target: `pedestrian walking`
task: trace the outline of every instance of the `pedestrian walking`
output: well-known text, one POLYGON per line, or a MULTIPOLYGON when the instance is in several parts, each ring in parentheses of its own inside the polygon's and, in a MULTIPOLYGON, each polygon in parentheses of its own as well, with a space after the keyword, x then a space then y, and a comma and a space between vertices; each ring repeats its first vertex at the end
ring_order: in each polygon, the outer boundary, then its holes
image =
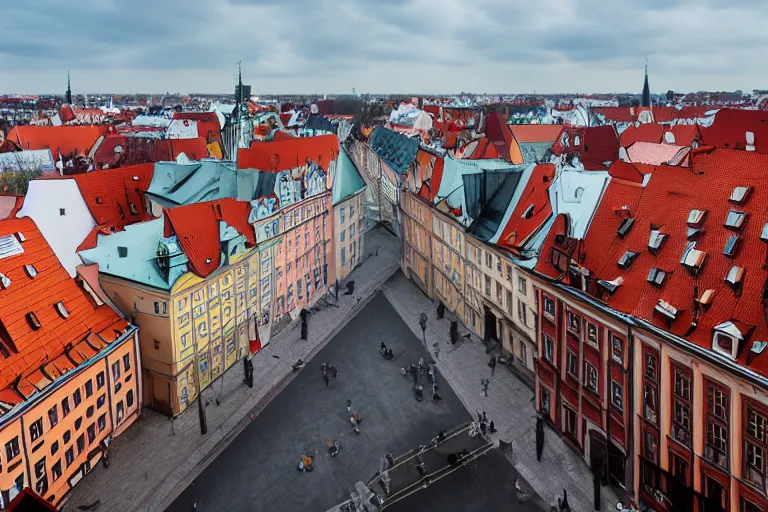
POLYGON ((486 435, 487 427, 486 423, 485 422, 481 422, 480 425, 480 429, 483 435, 486 435))
POLYGON ((439 358, 440 348, 438 343, 434 343, 433 346, 435 358, 437 359, 439 358))
POLYGON ((490 421, 489 426, 489 432, 492 434, 496 433, 497 431, 496 427, 495 429, 494 421, 490 421))
POLYGON ((488 396, 488 389, 490 381, 486 378, 482 379, 481 378, 481 383, 483 395, 487 398, 488 396))
POLYGON ((483 423, 487 423, 488 421, 487 416, 485 411, 483 411, 482 414, 482 421, 483 423))
POLYGON ((478 424, 482 422, 482 416, 480 412, 478 410, 477 412, 478 424))
POLYGON ((494 375, 497 362, 497 358, 494 356, 492 356, 488 364, 491 369, 491 376, 493 376, 494 375))

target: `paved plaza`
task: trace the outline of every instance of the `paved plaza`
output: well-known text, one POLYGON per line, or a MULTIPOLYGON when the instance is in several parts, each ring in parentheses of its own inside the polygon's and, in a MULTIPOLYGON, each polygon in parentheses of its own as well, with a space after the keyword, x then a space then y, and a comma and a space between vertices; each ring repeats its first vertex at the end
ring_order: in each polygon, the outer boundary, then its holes
MULTIPOLYGON (((472 419, 448 384, 441 382, 442 400, 417 402, 413 396, 411 376, 402 376, 399 369, 422 357, 429 358, 426 351, 383 294, 377 294, 309 363, 261 413, 194 481, 169 508, 168 512, 188 512, 195 502, 199 512, 217 510, 240 511, 324 511, 348 497, 348 492, 358 480, 368 480, 378 470, 381 458, 387 451, 397 455, 428 441, 442 429, 446 430, 472 419), (345 403, 349 398, 363 419, 359 436, 352 434, 345 403), (323 381, 320 368, 321 362, 329 362, 338 368, 338 379, 328 389, 323 381), (295 468, 301 454, 314 454, 316 467, 312 473, 300 473, 295 468), (333 459, 327 454, 325 439, 340 437, 342 445, 340 454, 333 459), (394 350, 394 360, 386 360, 377 352, 382 341, 394 350)), ((515 470, 503 455, 495 451, 472 466, 460 469, 428 490, 398 504, 390 510, 460 510, 464 511, 541 510, 532 503, 519 505, 514 492, 515 470)))

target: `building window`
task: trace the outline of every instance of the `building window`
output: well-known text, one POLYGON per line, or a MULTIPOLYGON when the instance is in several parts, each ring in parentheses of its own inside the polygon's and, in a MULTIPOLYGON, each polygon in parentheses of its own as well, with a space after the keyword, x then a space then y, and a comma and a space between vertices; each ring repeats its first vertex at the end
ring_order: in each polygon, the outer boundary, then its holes
POLYGON ((521 277, 518 277, 518 292, 524 295, 527 295, 527 280, 521 277))
POLYGON ((690 375, 677 368, 673 368, 674 386, 674 391, 672 399, 673 415, 671 429, 671 437, 686 446, 690 447, 691 439, 691 384, 690 375))
POLYGON ((98 373, 96 377, 97 389, 101 389, 105 384, 105 373, 102 371, 98 373))
POLYGON ((111 366, 113 378, 113 381, 117 381, 120 377, 121 374, 120 369, 120 365, 119 361, 114 363, 111 366))
POLYGON ((518 318, 522 325, 527 327, 527 308, 525 304, 519 298, 518 301, 518 318))
POLYGON ((763 512, 759 506, 753 503, 742 497, 740 499, 741 503, 740 508, 740 512, 763 512))
POLYGON ((81 402, 81 392, 79 388, 74 391, 74 392, 72 396, 74 405, 74 407, 77 407, 81 402))
POLYGON ((85 382, 85 392, 86 398, 89 398, 93 393, 93 384, 92 380, 89 379, 89 380, 85 382))
POLYGON ((166 315, 167 313, 167 302, 163 301, 154 301, 154 310, 155 314, 160 315, 166 315))
POLYGON ((6 463, 10 463, 15 457, 19 455, 20 452, 19 447, 18 437, 14 437, 14 438, 7 442, 5 445, 6 463))
POLYGON ((499 304, 503 304, 503 299, 502 288, 501 284, 497 281, 495 282, 496 290, 497 301, 499 304))
POLYGON ((619 411, 623 412, 623 388, 620 384, 615 381, 612 381, 612 405, 618 409, 619 411))
POLYGON ((649 382, 644 385, 643 408, 643 417, 652 424, 657 425, 658 423, 658 391, 655 385, 649 382))
POLYGON ((66 450, 65 455, 65 461, 68 468, 74 461, 74 449, 71 447, 66 450))
POLYGON ((126 395, 126 404, 129 408, 133 406, 134 400, 134 395, 133 390, 128 390, 128 391, 126 395))
POLYGON ((768 439, 766 436, 766 424, 768 421, 767 415, 748 404, 746 408, 745 420, 746 426, 746 436, 744 436, 745 452, 744 468, 743 472, 744 478, 757 487, 763 492, 766 490, 766 454, 768 450, 768 439))
POLYGON ((350 232, 350 237, 354 237, 355 235, 355 225, 353 222, 350 226, 349 230, 350 232))
POLYGON ((546 334, 542 334, 543 344, 544 345, 543 349, 543 357, 552 364, 554 360, 554 340, 550 336, 546 334))
POLYGON ((655 464, 658 464, 658 448, 656 438, 650 431, 644 429, 643 434, 643 453, 644 457, 655 464))
POLYGON ((342 247, 341 250, 341 264, 344 265, 346 264, 346 252, 344 247, 342 247))
POLYGON ((570 408, 563 406, 564 418, 564 427, 564 433, 568 434, 574 438, 576 437, 577 429, 577 425, 576 412, 570 408))
POLYGON ((122 359, 123 361, 123 369, 126 373, 127 372, 131 369, 130 358, 130 354, 125 354, 122 359))
POLYGON ((61 477, 62 472, 61 465, 61 461, 57 459, 57 462, 53 465, 51 469, 51 473, 52 481, 56 481, 57 479, 61 477))
POLYGON ((343 230, 341 231, 340 232, 340 242, 345 242, 346 236, 346 232, 347 231, 343 230))
POLYGON ((585 362, 585 387, 590 391, 594 393, 598 393, 598 374, 597 369, 593 365, 588 362, 585 362))
POLYGON ((78 438, 76 442, 77 451, 78 455, 84 451, 85 447, 85 439, 83 434, 81 434, 78 438))
POLYGON ((545 317, 549 318, 550 320, 554 321, 555 317, 555 305, 554 301, 550 298, 544 295, 543 299, 544 313, 545 317))
POLYGON ((519 358, 523 363, 527 368, 527 348, 524 342, 520 341, 519 342, 519 358))
POLYGON ((567 327, 569 331, 577 335, 579 334, 580 330, 580 323, 581 319, 578 315, 569 310, 567 313, 567 327))
POLYGON ((492 255, 488 252, 486 252, 486 265, 488 268, 492 268, 492 255))
POLYGON ((55 427, 58 422, 58 412, 57 407, 55 404, 53 407, 49 409, 48 414, 49 421, 50 427, 51 428, 55 427))
POLYGON ((345 223, 346 219, 346 209, 345 207, 341 207, 340 210, 340 223, 343 225, 345 223))
POLYGON ((550 394, 548 390, 543 387, 540 387, 541 405, 541 410, 544 415, 549 416, 550 414, 550 394))
POLYGON ((707 382, 706 429, 706 435, 704 455, 707 460, 726 469, 728 468, 728 427, 729 419, 728 396, 726 391, 710 382, 707 382))
POLYGON ((591 323, 587 322, 587 342, 595 347, 598 347, 598 331, 597 326, 591 323))
POLYGON ((58 314, 64 319, 68 318, 69 314, 69 312, 63 302, 64 301, 58 301, 54 306, 58 314))
POLYGON ((513 314, 513 303, 514 305, 513 295, 511 291, 507 290, 506 291, 507 310, 510 316, 514 315, 513 314))
POLYGON ((658 382, 657 363, 657 358, 655 354, 646 351, 645 358, 645 377, 649 379, 654 382, 658 382))
POLYGON ((42 417, 32 423, 29 428, 30 436, 33 442, 43 435, 43 426, 42 417))
POLYGON ((571 350, 567 348, 567 355, 566 359, 567 373, 569 375, 578 381, 578 358, 576 354, 571 350))
POLYGON ((48 484, 46 470, 46 458, 44 457, 35 464, 34 469, 36 480, 36 484, 35 489, 38 494, 42 496, 47 492, 48 488, 48 484))
POLYGON ((103 407, 106 401, 106 396, 107 395, 103 394, 97 399, 97 408, 99 408, 103 407))
POLYGON ((87 427, 87 431, 88 443, 90 444, 94 442, 96 433, 95 428, 96 428, 94 423, 92 423, 87 427))
POLYGON ((124 406, 122 400, 117 403, 116 411, 117 413, 117 422, 118 426, 122 421, 124 416, 124 406))
POLYGON ((619 337, 615 335, 611 335, 612 343, 612 359, 616 362, 623 364, 623 340, 619 337))
POLYGON ((70 430, 66 430, 63 434, 62 438, 64 443, 65 444, 69 443, 69 442, 71 438, 71 432, 70 430))
POLYGON ((511 265, 510 264, 506 264, 507 281, 508 280, 511 284, 513 281, 513 270, 511 265))

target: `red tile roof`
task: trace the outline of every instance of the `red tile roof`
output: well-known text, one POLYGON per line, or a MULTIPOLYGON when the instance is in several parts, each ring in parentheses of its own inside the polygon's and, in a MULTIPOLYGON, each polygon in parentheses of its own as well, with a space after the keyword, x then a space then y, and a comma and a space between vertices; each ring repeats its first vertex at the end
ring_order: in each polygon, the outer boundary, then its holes
POLYGON ((603 170, 608 169, 604 162, 612 162, 618 159, 619 139, 613 124, 595 127, 565 127, 551 149, 554 155, 577 155, 586 170, 603 170), (563 143, 567 139, 567 144, 563 143))
POLYGON ((661 141, 668 144, 666 133, 671 133, 672 138, 670 143, 680 146, 691 146, 696 141, 701 141, 701 135, 698 124, 691 125, 676 125, 668 127, 665 131, 665 134, 661 141))
POLYGON ((75 150, 80 154, 87 154, 99 138, 108 131, 108 126, 15 126, 9 133, 7 138, 17 143, 25 150, 33 150, 49 148, 56 160, 59 150, 63 155, 70 154, 75 150))
POLYGON ((21 243, 22 253, 0 259, 0 271, 12 281, 7 288, 0 290, 0 345, 4 346, 9 356, 0 355, 0 389, 7 387, 19 377, 19 388, 26 391, 17 397, 22 401, 37 387, 42 389, 47 383, 47 379, 39 369, 45 365, 45 373, 54 379, 68 369, 57 363, 71 344, 70 356, 82 363, 82 353, 96 353, 105 346, 99 335, 109 343, 119 337, 115 330, 123 332, 129 324, 106 305, 97 306, 69 275, 30 218, 0 220, 0 236, 16 236, 20 232, 25 240, 21 243), (55 305, 61 301, 69 314, 65 319, 58 313, 55 305), (35 330, 26 316, 33 312, 41 327, 35 330), (24 265, 33 265, 38 274, 32 279, 24 265), (89 343, 98 349, 87 348, 89 343))
POLYGON ((662 139, 662 135, 664 130, 663 126, 657 123, 645 123, 647 124, 632 125, 626 128, 620 135, 620 146, 626 148, 638 141, 656 143, 660 143, 662 139))
POLYGON ((197 122, 198 136, 207 142, 214 140, 221 145, 221 130, 219 120, 215 112, 178 112, 174 114, 173 119, 181 119, 195 121, 197 122))
POLYGON ((747 144, 746 133, 753 132, 755 149, 758 153, 768 153, 768 112, 764 111, 751 110, 721 109, 715 115, 714 121, 711 126, 701 128, 703 144, 720 148, 745 149, 747 144))
POLYGON ((496 159, 501 158, 497 148, 486 136, 482 138, 471 141, 465 146, 462 158, 467 160, 496 159), (475 144, 473 149, 472 149, 470 154, 468 150, 471 144, 475 144))
POLYGON ((98 226, 109 231, 120 230, 126 225, 151 219, 151 215, 146 211, 144 195, 152 180, 154 169, 154 164, 150 163, 73 175, 75 180, 86 203, 98 226))
POLYGON ((553 211, 549 199, 548 190, 555 178, 555 166, 551 164, 540 164, 535 167, 515 208, 503 230, 496 245, 512 252, 519 252, 532 235, 539 231, 551 216, 553 211))
POLYGON ((255 246, 256 242, 253 227, 247 222, 251 208, 250 203, 233 199, 223 199, 219 200, 192 204, 164 210, 165 223, 164 236, 176 235, 189 261, 190 270, 200 277, 206 277, 219 268, 221 261, 221 247, 219 221, 223 221, 235 229, 246 238, 249 246, 255 246))
POLYGON ((523 164, 524 162, 521 151, 517 142, 513 136, 511 130, 504 117, 499 112, 493 112, 487 115, 485 130, 486 136, 495 147, 501 158, 515 164, 523 164))
POLYGON ((646 189, 634 189, 615 181, 610 184, 596 214, 579 255, 580 262, 598 279, 611 280, 622 278, 623 282, 612 296, 602 295, 609 307, 649 321, 704 348, 712 348, 713 327, 728 321, 748 325, 752 330, 751 336, 739 349, 737 360, 768 377, 768 357, 749 352, 753 341, 768 341, 764 296, 766 281, 766 242, 761 241, 761 234, 768 218, 768 174, 754 171, 768 168, 768 155, 751 152, 702 148, 694 152, 691 169, 665 166, 656 167, 646 189), (707 257, 699 273, 695 275, 680 263, 687 245, 688 214, 694 209, 707 211, 695 249, 706 252, 707 257), (731 289, 724 279, 734 265, 746 271, 740 293, 731 289), (668 237, 655 255, 647 248, 652 224, 668 237), (740 231, 724 227, 728 213, 735 210, 748 213, 740 231), (654 310, 661 299, 678 310, 675 320, 669 323, 654 310), (616 231, 627 212, 622 209, 626 205, 635 223, 624 240, 618 237, 616 231), (711 305, 698 307, 698 317, 694 318, 694 299, 706 290, 715 290, 711 305), (728 201, 735 187, 753 187, 742 205, 728 201), (660 288, 647 281, 649 272, 655 267, 669 273, 660 288), (731 258, 723 254, 726 244, 732 235, 741 235, 735 256, 731 258), (627 250, 639 253, 628 269, 621 269, 617 263, 627 250))
POLYGON ((686 147, 668 144, 653 143, 638 141, 627 147, 627 155, 631 162, 655 165, 660 165, 664 164, 689 166, 689 158, 690 148, 686 147))
POLYGON ((274 142, 253 142, 249 148, 242 148, 238 150, 238 169, 255 169, 263 171, 279 172, 303 166, 309 161, 317 163, 320 167, 326 170, 332 161, 336 159, 339 153, 339 144, 337 136, 332 134, 312 137, 298 138, 274 142))
POLYGON ((554 124, 524 124, 520 125, 508 125, 511 131, 518 143, 523 143, 554 142, 558 137, 562 130, 562 126, 554 124))

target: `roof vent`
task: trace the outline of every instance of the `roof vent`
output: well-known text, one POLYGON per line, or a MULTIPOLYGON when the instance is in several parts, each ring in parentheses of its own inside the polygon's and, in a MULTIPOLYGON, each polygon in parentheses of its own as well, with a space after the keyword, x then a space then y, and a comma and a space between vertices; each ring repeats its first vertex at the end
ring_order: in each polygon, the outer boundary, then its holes
POLYGON ((648 243, 648 248, 652 254, 656 254, 660 249, 663 245, 668 235, 662 233, 657 227, 656 229, 651 229, 650 235, 648 243))
POLYGON ((205 263, 208 264, 212 263, 212 259, 210 258, 206 258, 205 263))
POLYGON ((678 311, 675 307, 663 300, 660 299, 655 307, 655 310, 660 313, 667 318, 671 320, 675 320, 677 315, 678 311))
POLYGON ((750 151, 754 152, 756 148, 755 147, 755 137, 754 132, 748 131, 746 133, 746 151, 750 151))
POLYGON ((687 225, 694 227, 701 227, 705 219, 708 210, 702 210, 694 209, 689 212, 689 215, 687 221, 687 225))
POLYGON ((697 299, 697 301, 700 305, 705 307, 711 304, 714 297, 715 291, 714 289, 705 289, 697 299))
POLYGON ((745 272, 744 268, 737 266, 732 266, 728 272, 725 278, 726 283, 733 289, 736 290, 741 287, 745 272))
POLYGON ((764 351, 767 346, 768 348, 768 342, 764 341, 754 341, 750 350, 754 353, 759 355, 760 354, 764 351))
POLYGON ((602 287, 611 296, 623 283, 623 277, 619 277, 611 281, 603 280, 598 280, 598 285, 602 287))
POLYGON ((647 277, 648 282, 657 286, 662 286, 667 276, 667 272, 656 267, 652 267, 647 277))
POLYGON ((24 252, 24 250, 19 241, 14 235, 5 235, 0 237, 0 259, 20 254, 24 252))
POLYGON ((635 220, 633 217, 628 217, 623 219, 617 231, 617 235, 622 239, 626 238, 634 224, 635 220))
POLYGON ((31 279, 35 278, 38 274, 38 272, 36 268, 32 264, 28 264, 24 266, 25 272, 31 279))
POLYGON ((724 251, 725 255, 730 258, 735 258, 738 251, 740 245, 741 239, 740 235, 731 235, 728 239, 725 246, 724 251))
POLYGON ((1 273, 0 274, 0 285, 1 283, 3 289, 5 289, 9 288, 12 283, 11 279, 6 276, 5 274, 1 273))
POLYGON ((727 216, 725 223, 725 227, 735 230, 740 230, 742 227, 747 217, 748 213, 736 210, 730 210, 727 216))
POLYGON ((119 246, 117 247, 118 251, 118 257, 121 258, 126 258, 128 254, 128 248, 125 246, 119 246))
POLYGON ((618 266, 623 269, 628 269, 636 259, 638 255, 638 253, 631 251, 626 251, 622 256, 618 262, 618 266))
POLYGON ((752 186, 738 186, 733 189, 728 201, 740 205, 744 204, 748 198, 752 190, 752 186))
POLYGON ((688 268, 695 274, 699 272, 703 266, 706 260, 707 254, 703 251, 695 249, 696 245, 696 242, 689 242, 686 247, 682 256, 680 263, 688 268))

